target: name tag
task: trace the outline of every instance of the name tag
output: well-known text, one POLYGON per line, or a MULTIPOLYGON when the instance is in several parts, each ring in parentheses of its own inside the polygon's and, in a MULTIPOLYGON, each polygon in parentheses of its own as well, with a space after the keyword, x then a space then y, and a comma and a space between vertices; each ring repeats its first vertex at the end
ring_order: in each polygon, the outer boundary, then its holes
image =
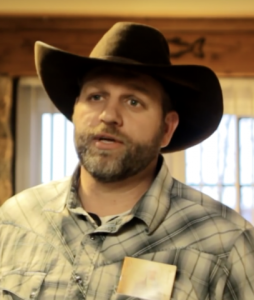
POLYGON ((118 286, 117 291, 117 295, 125 295, 134 297, 146 300, 169 300, 171 296, 172 291, 175 279, 176 271, 176 266, 150 261, 129 257, 125 257, 118 286))

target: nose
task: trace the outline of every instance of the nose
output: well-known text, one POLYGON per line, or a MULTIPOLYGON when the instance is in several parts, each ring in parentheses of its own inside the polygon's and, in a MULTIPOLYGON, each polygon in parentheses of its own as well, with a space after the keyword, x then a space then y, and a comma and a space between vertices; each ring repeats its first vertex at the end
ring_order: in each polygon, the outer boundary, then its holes
POLYGON ((107 101, 107 102, 103 108, 103 109, 99 116, 99 120, 109 125, 121 126, 123 122, 119 105, 116 101, 107 101))

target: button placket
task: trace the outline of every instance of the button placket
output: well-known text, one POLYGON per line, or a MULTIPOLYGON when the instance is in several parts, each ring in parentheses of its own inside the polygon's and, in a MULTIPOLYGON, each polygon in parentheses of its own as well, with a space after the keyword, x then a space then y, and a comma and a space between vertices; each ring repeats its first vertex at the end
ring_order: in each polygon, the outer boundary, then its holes
POLYGON ((76 256, 73 267, 75 268, 72 274, 72 281, 74 284, 73 289, 75 285, 84 298, 86 298, 88 290, 89 282, 93 273, 94 266, 98 256, 100 252, 101 244, 102 241, 99 236, 91 232, 84 237, 80 244, 82 249, 77 250, 76 256), (84 273, 84 266, 86 266, 86 270, 84 273), (83 254, 86 253, 86 255, 83 254))
POLYGON ((77 283, 79 289, 82 295, 85 297, 86 295, 84 288, 83 280, 82 280, 81 276, 75 273, 73 275, 73 281, 77 283))

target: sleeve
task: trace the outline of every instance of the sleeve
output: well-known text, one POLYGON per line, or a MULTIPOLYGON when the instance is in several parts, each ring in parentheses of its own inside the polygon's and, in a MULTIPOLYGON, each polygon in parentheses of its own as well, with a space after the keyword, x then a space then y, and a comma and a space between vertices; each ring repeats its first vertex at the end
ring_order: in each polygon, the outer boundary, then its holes
POLYGON ((227 278, 224 288, 222 298, 218 295, 217 299, 246 300, 254 299, 254 227, 243 232, 238 238, 229 254, 228 261, 230 267, 228 271, 227 278))

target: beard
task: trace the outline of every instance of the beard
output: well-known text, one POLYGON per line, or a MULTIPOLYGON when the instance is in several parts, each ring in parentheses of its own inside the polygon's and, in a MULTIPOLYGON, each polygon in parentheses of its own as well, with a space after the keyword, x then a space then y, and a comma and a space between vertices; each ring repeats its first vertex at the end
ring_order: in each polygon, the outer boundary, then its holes
POLYGON ((141 143, 133 141, 131 138, 121 133, 114 127, 99 126, 95 129, 90 129, 85 132, 79 133, 75 129, 75 144, 77 153, 81 164, 91 176, 100 182, 107 183, 119 181, 135 175, 142 171, 158 156, 160 149, 162 135, 164 126, 161 125, 159 129, 150 141, 141 143), (107 150, 101 150, 97 148, 92 144, 96 135, 103 133, 111 134, 123 142, 123 147, 115 151, 107 150))

